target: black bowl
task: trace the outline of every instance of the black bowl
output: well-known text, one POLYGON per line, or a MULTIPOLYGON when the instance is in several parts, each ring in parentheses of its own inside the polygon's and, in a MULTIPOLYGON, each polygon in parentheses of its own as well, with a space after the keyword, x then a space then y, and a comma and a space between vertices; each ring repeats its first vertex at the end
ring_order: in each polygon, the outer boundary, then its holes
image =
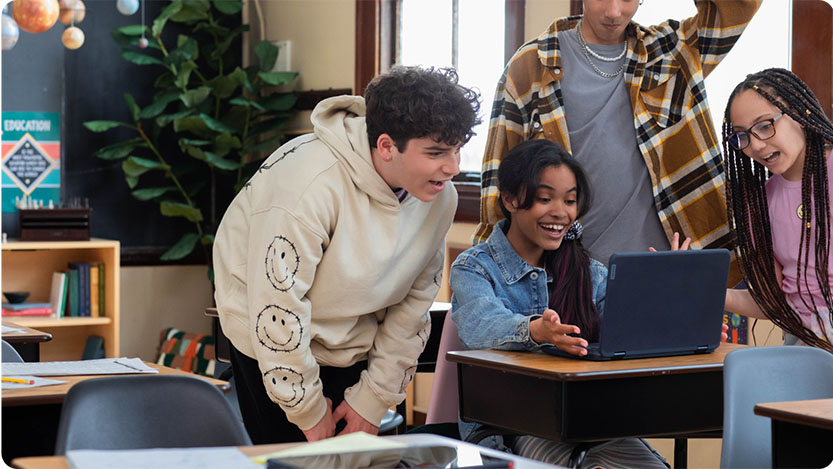
POLYGON ((31 292, 23 291, 19 291, 15 292, 3 292, 3 294, 10 303, 14 304, 19 303, 23 303, 29 296, 31 292))

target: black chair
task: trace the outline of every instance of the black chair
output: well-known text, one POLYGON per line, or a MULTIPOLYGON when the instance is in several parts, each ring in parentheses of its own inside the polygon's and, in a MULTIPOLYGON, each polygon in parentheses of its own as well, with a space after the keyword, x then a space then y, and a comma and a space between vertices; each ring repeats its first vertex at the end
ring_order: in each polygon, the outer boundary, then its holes
POLYGON ((3 340, 2 343, 2 362, 22 362, 24 361, 19 353, 14 348, 11 344, 3 340))
POLYGON ((79 449, 125 449, 234 446, 252 445, 251 441, 246 431, 219 390, 211 383, 197 377, 145 375, 101 378, 83 381, 73 386, 66 395, 59 423, 55 451, 55 455, 64 455, 67 451, 79 449))

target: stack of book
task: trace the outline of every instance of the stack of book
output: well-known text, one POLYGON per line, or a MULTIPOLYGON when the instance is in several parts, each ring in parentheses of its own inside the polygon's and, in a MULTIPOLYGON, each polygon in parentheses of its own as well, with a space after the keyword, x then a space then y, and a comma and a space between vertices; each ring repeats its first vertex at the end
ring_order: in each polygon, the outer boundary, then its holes
POLYGON ((2 303, 2 316, 48 316, 53 314, 53 311, 51 303, 24 302, 22 303, 2 303))
POLYGON ((50 301, 56 317, 86 317, 105 316, 105 264, 98 262, 69 262, 67 270, 53 273, 50 301))

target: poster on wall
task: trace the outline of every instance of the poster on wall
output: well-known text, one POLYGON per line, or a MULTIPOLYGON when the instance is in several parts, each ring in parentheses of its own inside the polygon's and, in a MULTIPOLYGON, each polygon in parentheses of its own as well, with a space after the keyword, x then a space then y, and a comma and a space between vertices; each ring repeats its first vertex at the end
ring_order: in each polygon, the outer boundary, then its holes
POLYGON ((2 180, 0 184, 2 191, 2 213, 11 213, 17 211, 15 204, 17 200, 29 199, 48 208, 50 201, 57 207, 60 203, 60 183, 61 179, 60 148, 60 114, 45 112, 4 112, 2 114, 2 180))

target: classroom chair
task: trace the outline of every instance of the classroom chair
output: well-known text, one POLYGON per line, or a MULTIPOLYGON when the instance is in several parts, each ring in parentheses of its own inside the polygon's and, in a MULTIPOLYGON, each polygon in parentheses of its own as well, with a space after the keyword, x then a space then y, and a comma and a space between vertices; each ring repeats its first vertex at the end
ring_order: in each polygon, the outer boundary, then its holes
POLYGON ((750 468, 772 467, 771 420, 753 413, 754 406, 759 403, 826 398, 833 398, 833 355, 823 350, 806 346, 773 346, 769 347, 752 347, 729 352, 724 362, 724 384, 723 435, 721 459, 721 468, 750 468))
POLYGON ((241 421, 237 419, 229 405, 215 385, 196 377, 143 375, 99 378, 83 381, 70 388, 64 401, 59 423, 55 449, 55 455, 65 455, 67 451, 79 449, 125 449, 236 446, 251 445, 251 441, 241 421))
POLYGON ((22 362, 24 361, 19 353, 14 348, 11 344, 3 340, 2 343, 2 362, 22 362))

